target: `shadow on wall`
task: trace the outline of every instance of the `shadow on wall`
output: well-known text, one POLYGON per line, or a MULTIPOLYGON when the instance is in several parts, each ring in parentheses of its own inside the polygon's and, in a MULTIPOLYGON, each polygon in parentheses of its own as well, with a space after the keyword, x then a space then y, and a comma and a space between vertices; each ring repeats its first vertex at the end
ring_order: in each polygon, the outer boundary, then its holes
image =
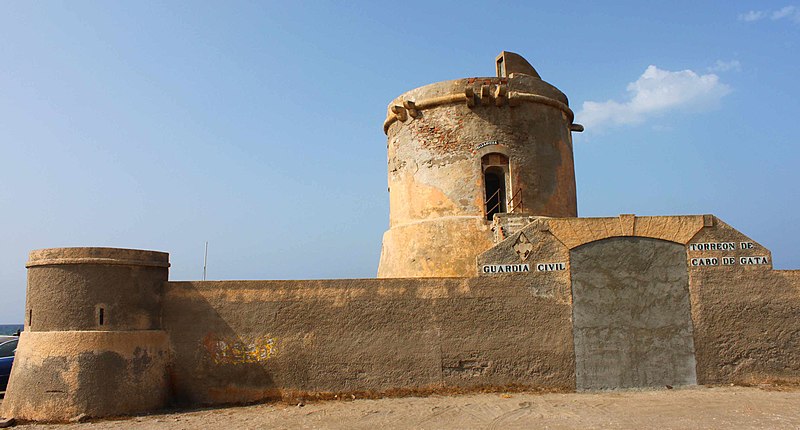
POLYGON ((218 302, 216 306, 212 305, 205 294, 192 283, 169 283, 166 288, 162 316, 164 327, 170 334, 173 361, 169 373, 173 401, 178 405, 203 405, 247 402, 265 399, 276 399, 281 397, 267 364, 277 351, 276 340, 262 334, 261 328, 269 325, 274 316, 267 311, 254 314, 242 313, 236 331, 219 312, 241 314, 229 308, 230 302, 218 302))
POLYGON ((472 278, 368 279, 344 280, 182 282, 166 284, 163 323, 172 340, 173 362, 171 374, 173 396, 179 405, 200 405, 247 402, 307 395, 402 393, 406 394, 440 392, 481 387, 527 386, 550 390, 574 390, 574 369, 569 304, 551 294, 533 294, 520 276, 500 279, 472 278), (513 278, 523 285, 508 285, 513 278))

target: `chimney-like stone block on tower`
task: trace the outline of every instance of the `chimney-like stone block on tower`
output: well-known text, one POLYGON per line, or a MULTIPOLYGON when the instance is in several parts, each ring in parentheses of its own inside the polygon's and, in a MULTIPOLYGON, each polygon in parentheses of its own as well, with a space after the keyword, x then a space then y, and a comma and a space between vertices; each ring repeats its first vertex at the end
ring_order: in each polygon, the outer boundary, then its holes
POLYGON ((2 405, 2 416, 39 421, 63 421, 82 415, 96 417, 121 415, 150 411, 166 406, 168 399, 167 369, 170 359, 168 335, 161 329, 161 306, 164 284, 168 278, 168 254, 160 252, 109 248, 56 248, 30 252, 28 264, 28 280, 25 327, 21 336, 7 392, 2 405))
POLYGON ((510 213, 536 216, 577 217, 576 193, 571 132, 573 117, 566 96, 556 88, 540 79, 535 70, 521 57, 511 53, 502 53, 498 60, 505 58, 516 73, 511 76, 468 78, 430 84, 407 92, 390 103, 384 127, 388 137, 388 181, 390 197, 390 227, 384 236, 378 277, 395 277, 474 276, 475 257, 493 245, 492 220, 495 214, 510 213), (414 115, 406 115, 406 110, 397 111, 404 106, 414 106, 414 115))
POLYGON ((538 78, 541 78, 535 69, 528 61, 518 54, 506 51, 502 51, 496 58, 497 74, 498 77, 507 77, 513 74, 524 74, 538 78))

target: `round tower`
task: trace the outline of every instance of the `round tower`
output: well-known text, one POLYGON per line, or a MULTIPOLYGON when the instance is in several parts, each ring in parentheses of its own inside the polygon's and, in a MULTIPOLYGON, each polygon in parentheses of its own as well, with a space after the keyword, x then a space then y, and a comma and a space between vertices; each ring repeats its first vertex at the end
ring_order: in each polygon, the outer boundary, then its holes
POLYGON ((390 103, 383 129, 388 137, 388 180, 390 200, 390 228, 384 235, 378 277, 421 277, 474 276, 476 256, 493 245, 492 222, 494 215, 505 213, 530 216, 577 217, 576 191, 571 132, 584 130, 582 126, 573 123, 574 116, 563 93, 543 80, 532 66, 519 55, 504 51, 496 59, 497 77, 467 78, 430 84, 404 93, 390 103))
POLYGON ((2 406, 2 416, 35 421, 64 421, 83 414, 93 417, 121 415, 154 410, 165 406, 168 399, 167 367, 169 363, 169 337, 161 328, 161 306, 163 285, 168 279, 168 254, 162 252, 109 248, 55 248, 32 251, 27 262, 28 279, 24 330, 21 335, 9 384, 2 406))

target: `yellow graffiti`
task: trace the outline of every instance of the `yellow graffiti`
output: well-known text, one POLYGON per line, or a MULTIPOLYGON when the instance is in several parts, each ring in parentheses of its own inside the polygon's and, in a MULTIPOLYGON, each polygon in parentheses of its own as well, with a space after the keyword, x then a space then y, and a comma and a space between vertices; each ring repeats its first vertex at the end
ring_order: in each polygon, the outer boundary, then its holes
POLYGON ((277 352, 276 343, 276 339, 269 337, 265 337, 249 342, 238 340, 223 340, 217 339, 212 335, 208 335, 204 341, 205 348, 211 356, 211 359, 217 364, 222 364, 229 363, 233 364, 248 363, 259 363, 264 362, 274 356, 277 352))

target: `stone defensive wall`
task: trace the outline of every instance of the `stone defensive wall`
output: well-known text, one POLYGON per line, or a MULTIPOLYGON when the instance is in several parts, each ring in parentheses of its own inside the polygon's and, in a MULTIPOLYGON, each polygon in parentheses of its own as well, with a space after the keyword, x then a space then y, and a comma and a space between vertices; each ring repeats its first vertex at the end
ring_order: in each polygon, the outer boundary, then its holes
POLYGON ((83 414, 96 417, 142 413, 169 406, 217 405, 304 396, 396 395, 464 390, 521 388, 562 391, 674 385, 783 382, 800 384, 800 271, 773 270, 770 251, 713 216, 640 217, 623 215, 612 218, 529 218, 515 231, 502 221, 494 223, 498 243, 478 257, 471 277, 325 280, 169 282, 167 278, 168 258, 166 253, 103 248, 68 248, 35 251, 30 254, 25 326, 2 411, 4 417, 45 421, 63 421, 83 414))

